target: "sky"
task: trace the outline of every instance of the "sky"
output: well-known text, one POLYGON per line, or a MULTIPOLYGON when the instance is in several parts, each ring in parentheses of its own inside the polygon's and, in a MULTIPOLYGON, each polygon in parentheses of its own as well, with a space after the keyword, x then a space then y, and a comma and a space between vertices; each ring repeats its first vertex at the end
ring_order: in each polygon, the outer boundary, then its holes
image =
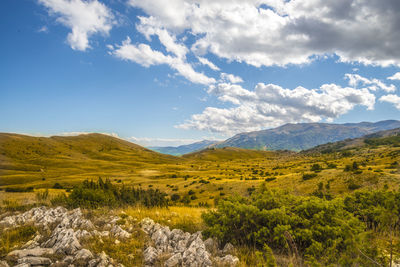
POLYGON ((0 46, 0 131, 42 136, 63 135, 96 132, 110 134, 146 146, 160 146, 185 144, 204 139, 221 140, 238 133, 272 128, 287 123, 313 122, 338 123, 400 119, 400 1, 396 0, 191 0, 1 0, 0 5, 0 28, 2 35, 0 46))

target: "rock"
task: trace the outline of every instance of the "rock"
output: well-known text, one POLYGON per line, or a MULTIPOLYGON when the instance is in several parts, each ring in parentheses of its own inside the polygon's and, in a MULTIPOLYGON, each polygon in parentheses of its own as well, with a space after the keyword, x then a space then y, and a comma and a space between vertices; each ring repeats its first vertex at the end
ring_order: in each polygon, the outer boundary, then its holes
POLYGON ((212 254, 217 254, 218 252, 218 246, 217 241, 212 238, 208 238, 208 239, 204 241, 204 243, 206 250, 212 254))
POLYGON ((127 239, 131 237, 131 234, 126 231, 123 229, 118 225, 114 225, 109 232, 117 238, 122 239, 122 240, 127 239))
POLYGON ((171 267, 180 266, 182 262, 182 255, 181 253, 177 253, 172 256, 164 263, 165 267, 171 267))
POLYGON ((68 267, 69 265, 69 263, 65 262, 58 262, 58 261, 50 265, 50 267, 68 267))
POLYGON ((158 257, 158 252, 154 247, 150 246, 146 248, 143 253, 144 259, 145 264, 148 265, 154 265, 158 257))
POLYGON ((86 249, 82 249, 76 252, 74 257, 74 261, 84 261, 86 262, 94 258, 92 253, 88 250, 86 249))
POLYGON ((184 251, 183 256, 183 265, 186 266, 212 266, 212 263, 210 258, 210 254, 206 251, 204 243, 201 238, 201 234, 197 233, 196 233, 191 236, 188 243, 189 247, 184 251))
POLYGON ((77 238, 73 229, 68 229, 64 228, 60 225, 56 227, 56 228, 51 236, 49 240, 42 244, 42 247, 53 248, 56 253, 60 253, 68 255, 72 255, 73 254, 77 251, 81 249, 81 246, 77 238))
POLYGON ((235 256, 229 255, 227 255, 223 257, 217 257, 216 256, 215 261, 217 265, 218 266, 226 266, 233 267, 238 265, 239 261, 239 259, 235 256))
POLYGON ((235 253, 235 249, 233 245, 232 244, 228 242, 229 243, 226 243, 222 251, 222 252, 224 255, 233 254, 235 253))
POLYGON ((8 263, 5 261, 0 261, 0 267, 9 267, 8 263))
POLYGON ((35 248, 33 249, 15 250, 9 253, 6 258, 11 261, 15 261, 20 258, 29 257, 27 256, 39 257, 45 255, 50 255, 54 254, 54 250, 51 248, 35 248))
POLYGON ((14 265, 14 267, 31 267, 31 265, 26 263, 24 263, 20 264, 14 265))
POLYGON ((24 257, 17 260, 18 264, 28 264, 31 266, 38 266, 36 265, 44 266, 42 265, 46 266, 50 265, 52 262, 49 258, 43 257, 35 257, 27 256, 29 257, 24 257))

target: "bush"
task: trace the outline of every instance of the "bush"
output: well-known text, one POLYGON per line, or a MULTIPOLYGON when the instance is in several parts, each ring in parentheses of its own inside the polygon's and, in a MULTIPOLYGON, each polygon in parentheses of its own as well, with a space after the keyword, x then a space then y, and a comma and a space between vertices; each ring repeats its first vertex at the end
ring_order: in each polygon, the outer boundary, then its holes
POLYGON ((171 200, 174 201, 178 201, 180 199, 180 195, 175 193, 176 194, 172 194, 171 196, 171 200))
POLYGON ((320 260, 324 265, 333 264, 346 265, 342 259, 348 259, 348 255, 355 253, 355 236, 362 232, 363 224, 349 212, 344 209, 342 201, 336 200, 330 201, 314 197, 303 197, 290 195, 280 192, 263 189, 247 198, 237 196, 218 202, 217 210, 204 213, 202 217, 208 227, 203 233, 207 237, 214 236, 224 243, 230 242, 236 245, 244 245, 261 249, 266 245, 274 249, 282 251, 287 249, 287 235, 292 236, 299 253, 308 261, 320 260))
POLYGON ((313 164, 311 167, 311 171, 318 172, 319 172, 323 169, 322 168, 319 164, 313 164))
POLYGON ((7 187, 5 190, 5 192, 33 192, 34 188, 32 187, 7 187))
POLYGON ((110 207, 117 207, 127 205, 142 205, 148 207, 163 207, 168 206, 168 199, 166 198, 167 194, 161 192, 157 189, 148 189, 146 190, 141 188, 127 187, 124 186, 120 187, 114 186, 108 179, 104 182, 100 177, 97 182, 85 180, 81 185, 74 187, 71 193, 68 197, 64 195, 60 195, 53 200, 52 203, 63 203, 70 207, 76 208, 77 207, 96 208, 105 206, 110 207))
POLYGON ((53 186, 54 189, 63 189, 63 186, 57 182, 57 184, 56 182, 53 186))
POLYGON ((276 180, 276 177, 269 177, 271 178, 266 178, 265 181, 268 182, 276 180))
POLYGON ((310 173, 308 174, 303 174, 302 179, 305 180, 309 180, 316 177, 318 175, 314 173, 310 173))

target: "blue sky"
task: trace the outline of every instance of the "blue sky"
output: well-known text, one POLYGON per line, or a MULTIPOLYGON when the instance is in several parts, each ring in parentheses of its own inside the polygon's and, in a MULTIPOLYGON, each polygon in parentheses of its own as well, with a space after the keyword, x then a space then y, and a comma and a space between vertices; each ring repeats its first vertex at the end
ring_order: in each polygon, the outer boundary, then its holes
POLYGON ((203 139, 223 139, 240 132, 271 128, 285 123, 308 122, 333 122, 338 123, 400 119, 400 37, 399 2, 394 0, 327 1, 319 0, 306 2, 297 0, 234 1, 176 0, 167 1, 157 0, 146 1, 130 0, 98 1, 72 0, 5 0, 0 3, 2 41, 0 46, 0 131, 37 135, 74 134, 82 132, 112 133, 142 145, 175 145, 203 139))

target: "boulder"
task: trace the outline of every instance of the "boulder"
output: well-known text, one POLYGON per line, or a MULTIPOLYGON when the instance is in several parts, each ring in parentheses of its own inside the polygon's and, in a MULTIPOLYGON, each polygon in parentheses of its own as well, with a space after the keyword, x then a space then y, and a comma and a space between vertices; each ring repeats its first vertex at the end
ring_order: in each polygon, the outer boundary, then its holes
POLYGON ((158 257, 158 252, 154 247, 150 246, 146 248, 143 253, 144 259, 144 263, 147 265, 154 265, 158 257))
POLYGON ((43 257, 38 257, 26 256, 28 257, 24 257, 17 260, 18 264, 28 264, 31 266, 49 266, 52 262, 49 258, 43 257))
POLYGON ((222 251, 222 252, 224 255, 233 254, 235 253, 235 249, 233 245, 232 244, 228 242, 229 243, 226 243, 222 251))
POLYGON ((72 261, 84 261, 86 262, 94 258, 92 252, 86 249, 81 249, 75 253, 74 260, 72 261))
POLYGON ((60 253, 68 255, 72 255, 73 254, 77 251, 81 249, 81 246, 77 238, 73 229, 68 229, 64 228, 60 225, 56 227, 56 228, 51 236, 49 240, 42 244, 42 247, 53 248, 56 253, 60 253))
POLYGON ((164 264, 165 267, 170 267, 181 266, 182 260, 182 255, 181 253, 177 253, 175 254, 168 259, 164 264))
POLYGON ((35 257, 39 257, 45 255, 50 255, 54 254, 54 250, 51 248, 43 248, 37 247, 39 248, 29 249, 19 250, 15 250, 9 253, 8 254, 6 258, 11 261, 16 261, 20 258, 22 258, 30 256, 35 257))
POLYGON ((238 265, 239 261, 239 259, 235 256, 229 255, 227 255, 223 257, 217 257, 215 258, 215 262, 217 266, 226 266, 233 267, 238 265))

